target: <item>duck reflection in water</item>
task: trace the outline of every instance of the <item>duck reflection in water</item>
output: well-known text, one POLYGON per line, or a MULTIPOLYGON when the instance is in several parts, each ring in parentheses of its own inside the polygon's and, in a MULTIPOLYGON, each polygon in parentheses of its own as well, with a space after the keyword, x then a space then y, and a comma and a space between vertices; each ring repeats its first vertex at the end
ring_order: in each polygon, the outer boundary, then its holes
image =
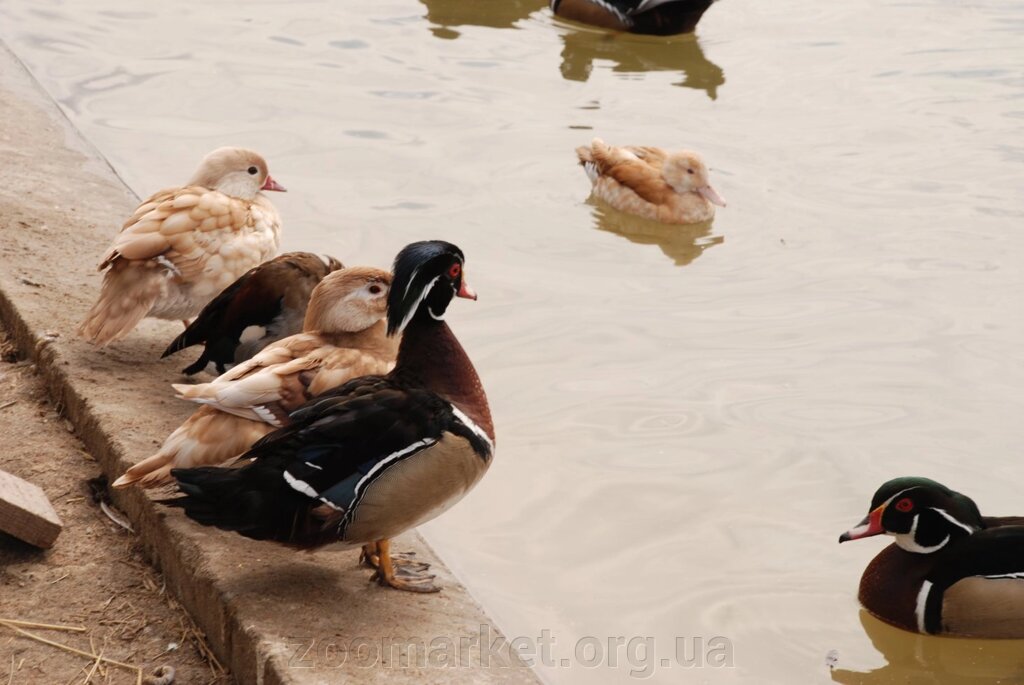
MULTIPOLYGON (((988 640, 957 637, 937 637, 902 630, 877 619, 864 609, 860 611, 860 620, 866 634, 887 662, 885 666, 867 671, 862 671, 834 668, 831 673, 832 681, 849 685, 889 685, 895 683, 911 683, 922 685, 990 685, 994 683, 1020 683, 1024 674, 1024 640, 988 640)), ((842 652, 838 663, 842 666, 842 652)))
POLYGON ((433 24, 430 30, 436 37, 444 39, 456 39, 461 34, 452 27, 462 26, 478 26, 494 28, 513 28, 516 23, 547 7, 547 0, 480 0, 467 2, 466 0, 420 0, 427 8, 426 19, 433 24))
POLYGON ((661 223, 618 211, 597 198, 591 197, 585 202, 593 207, 592 214, 595 220, 595 228, 621 236, 634 243, 644 245, 655 245, 678 266, 685 266, 693 261, 709 248, 724 242, 724 236, 711 235, 713 220, 692 224, 681 225, 661 223))
POLYGON ((574 81, 587 81, 593 69, 593 64, 597 59, 612 62, 612 71, 619 73, 635 73, 659 71, 680 71, 684 79, 672 85, 702 90, 714 101, 717 96, 717 89, 725 83, 724 70, 705 57, 701 46, 694 33, 672 37, 653 37, 580 28, 566 30, 562 35, 563 44, 561 71, 563 78, 574 81))

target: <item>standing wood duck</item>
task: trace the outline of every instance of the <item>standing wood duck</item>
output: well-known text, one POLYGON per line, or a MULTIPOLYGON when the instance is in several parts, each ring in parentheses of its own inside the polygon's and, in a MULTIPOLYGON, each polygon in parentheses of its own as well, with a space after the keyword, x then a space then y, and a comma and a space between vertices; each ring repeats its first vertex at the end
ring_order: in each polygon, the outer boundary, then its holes
POLYGON ((900 628, 922 633, 994 638, 1024 638, 1024 517, 983 517, 971 499, 927 478, 905 477, 888 481, 875 493, 868 516, 854 528, 839 537, 840 542, 882 534, 894 535, 895 542, 872 559, 861 579, 859 598, 866 609, 877 617, 900 628))
POLYGON ((203 370, 210 362, 214 363, 218 373, 223 374, 227 366, 246 361, 271 343, 302 331, 306 310, 314 287, 328 274, 343 267, 342 263, 332 257, 304 252, 290 252, 250 269, 203 308, 195 320, 163 351, 162 358, 194 345, 205 344, 204 351, 195 362, 183 370, 184 374, 191 375, 203 370))
POLYGON ((551 0, 550 4, 553 14, 564 18, 605 28, 641 34, 668 35, 692 32, 702 16, 714 0, 551 0))
POLYGON ((196 315, 213 298, 251 268, 277 255, 281 225, 277 211, 261 191, 285 191, 270 175, 265 160, 255 152, 239 148, 219 148, 205 157, 187 186, 161 190, 139 206, 124 225, 98 267, 105 272, 99 297, 78 329, 78 334, 91 343, 103 346, 127 336, 144 317, 184 321, 196 315))
POLYGON ((709 183, 707 168, 699 154, 689 151, 668 152, 657 147, 618 147, 606 145, 600 138, 594 138, 590 146, 579 146, 576 151, 580 163, 593 185, 593 194, 618 210, 665 223, 688 224, 707 221, 714 217, 714 205, 725 206, 725 201, 709 183))
POLYGON ((204 405, 167 438, 157 453, 130 468, 112 484, 120 488, 132 484, 147 488, 171 481, 170 469, 222 464, 248 450, 257 440, 288 421, 288 414, 306 401, 353 378, 390 372, 398 350, 394 338, 386 336, 384 319, 391 274, 376 268, 354 267, 329 273, 314 289, 305 317, 304 332, 278 341, 208 384, 174 384, 178 396, 204 405))
POLYGON ((463 277, 464 253, 456 246, 439 240, 409 244, 395 258, 387 315, 389 335, 402 334, 396 366, 388 375, 359 377, 307 403, 291 415, 291 424, 263 438, 245 456, 253 461, 241 469, 202 468, 171 471, 185 497, 169 501, 199 523, 235 531, 250 538, 275 540, 304 548, 338 542, 363 546, 364 557, 375 569, 378 582, 406 591, 433 592, 438 590, 425 565, 391 556, 389 539, 437 516, 457 502, 479 481, 491 463, 495 440, 487 398, 472 363, 443 318, 452 297, 477 298, 463 277))

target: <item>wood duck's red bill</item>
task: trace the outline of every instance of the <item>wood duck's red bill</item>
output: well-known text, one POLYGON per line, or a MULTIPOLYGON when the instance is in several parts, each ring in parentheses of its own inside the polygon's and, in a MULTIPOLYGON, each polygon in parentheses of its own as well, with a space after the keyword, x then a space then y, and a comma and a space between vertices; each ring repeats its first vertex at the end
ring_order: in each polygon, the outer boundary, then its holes
POLYGON ((477 294, 468 284, 464 277, 457 293, 458 297, 474 300, 474 301, 478 299, 477 294))
POLYGON ((857 526, 842 534, 839 538, 840 543, 851 540, 854 540, 877 535, 885 533, 881 520, 886 505, 884 504, 874 510, 863 520, 857 526))

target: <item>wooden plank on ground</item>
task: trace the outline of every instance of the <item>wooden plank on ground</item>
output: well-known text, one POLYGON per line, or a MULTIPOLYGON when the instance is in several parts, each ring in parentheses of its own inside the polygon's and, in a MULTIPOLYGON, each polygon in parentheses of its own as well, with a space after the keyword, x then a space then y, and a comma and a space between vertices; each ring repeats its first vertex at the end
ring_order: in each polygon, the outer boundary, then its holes
POLYGON ((46 495, 39 487, 0 469, 0 530, 37 547, 48 548, 53 545, 62 528, 62 524, 46 495))

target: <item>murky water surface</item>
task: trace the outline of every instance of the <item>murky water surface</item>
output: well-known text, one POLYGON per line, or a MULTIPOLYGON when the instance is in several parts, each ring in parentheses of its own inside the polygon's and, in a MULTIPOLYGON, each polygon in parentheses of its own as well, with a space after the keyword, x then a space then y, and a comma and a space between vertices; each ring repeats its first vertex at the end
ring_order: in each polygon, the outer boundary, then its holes
POLYGON ((510 636, 551 636, 553 664, 539 670, 552 684, 625 682, 632 672, 656 682, 759 683, 1024 682, 1023 645, 925 639, 861 618, 855 596, 860 571, 883 544, 879 539, 838 546, 836 536, 861 519, 878 484, 898 474, 928 475, 970 495, 990 514, 1024 514, 1021 493, 1024 396, 1024 2, 1005 0, 719 2, 692 35, 660 40, 608 35, 553 20, 542 1, 211 2, 141 3, 124 0, 2 0, 0 34, 138 194, 186 180, 200 156, 215 146, 234 142, 260 149, 289 193, 275 199, 286 221, 285 248, 329 251, 348 263, 385 264, 408 241, 442 236, 463 246, 479 303, 456 302, 449 319, 480 368, 491 397, 499 434, 498 462, 475 493, 425 531, 510 636), (572 150, 596 134, 613 143, 693 147, 704 153, 728 205, 711 225, 672 228, 640 222, 586 202, 589 187, 572 150))

